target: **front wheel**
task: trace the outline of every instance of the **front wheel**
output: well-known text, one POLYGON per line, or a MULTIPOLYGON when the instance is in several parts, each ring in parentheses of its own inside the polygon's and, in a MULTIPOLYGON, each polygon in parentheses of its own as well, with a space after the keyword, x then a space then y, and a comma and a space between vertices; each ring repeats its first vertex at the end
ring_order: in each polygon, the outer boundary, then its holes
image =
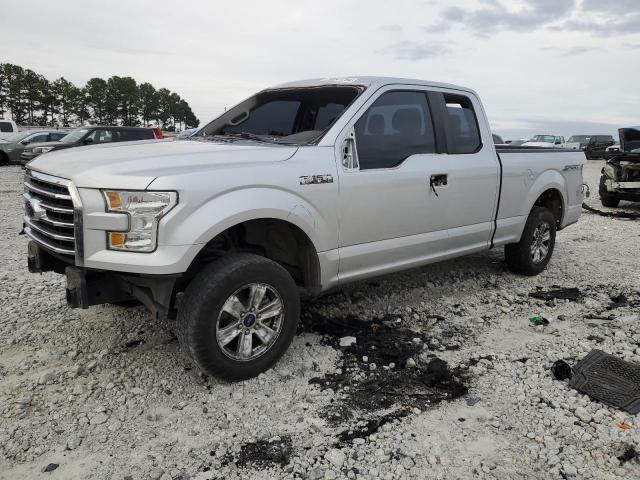
POLYGON ((279 264, 263 257, 251 254, 233 254, 221 258, 206 266, 192 281, 187 288, 178 313, 177 324, 177 336, 184 350, 203 371, 211 375, 232 380, 240 380, 254 377, 273 366, 287 350, 295 334, 300 312, 300 302, 297 288, 290 274, 279 264))
POLYGON ((534 207, 529 215, 519 243, 505 245, 505 260, 510 269, 514 272, 530 276, 537 275, 545 269, 552 256, 555 244, 556 232, 556 222, 554 216, 546 207, 534 207))

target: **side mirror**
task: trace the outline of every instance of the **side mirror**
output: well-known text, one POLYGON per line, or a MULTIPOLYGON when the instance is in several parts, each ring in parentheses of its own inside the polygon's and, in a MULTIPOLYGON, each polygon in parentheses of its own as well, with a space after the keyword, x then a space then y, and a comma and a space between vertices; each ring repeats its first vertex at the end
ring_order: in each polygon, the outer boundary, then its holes
POLYGON ((27 139, 20 141, 20 144, 25 145, 27 145, 31 142, 27 139))
POLYGON ((93 143, 93 139, 91 138, 87 138, 83 140, 83 144, 88 145, 93 143))

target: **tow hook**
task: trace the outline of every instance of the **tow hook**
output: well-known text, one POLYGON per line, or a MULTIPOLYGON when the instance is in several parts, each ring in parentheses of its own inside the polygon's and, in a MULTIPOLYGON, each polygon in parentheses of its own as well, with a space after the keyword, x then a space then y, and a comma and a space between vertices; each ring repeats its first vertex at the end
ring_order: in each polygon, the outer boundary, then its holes
POLYGON ((583 183, 581 186, 581 191, 583 195, 585 198, 589 198, 590 196, 590 187, 586 184, 583 183))

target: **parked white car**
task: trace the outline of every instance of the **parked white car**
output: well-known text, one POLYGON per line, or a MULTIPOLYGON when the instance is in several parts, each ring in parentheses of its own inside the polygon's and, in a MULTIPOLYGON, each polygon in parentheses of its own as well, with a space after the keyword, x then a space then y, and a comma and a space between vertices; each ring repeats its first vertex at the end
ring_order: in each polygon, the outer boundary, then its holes
POLYGON ((556 231, 576 222, 581 214, 583 152, 495 147, 481 101, 474 91, 463 87, 427 81, 372 77, 296 81, 264 90, 237 105, 187 139, 164 142, 117 143, 49 152, 28 163, 25 178, 25 233, 29 238, 28 263, 31 272, 54 271, 66 275, 68 305, 82 308, 137 299, 156 314, 177 317, 177 335, 185 351, 204 372, 233 379, 250 378, 271 367, 284 353, 294 337, 300 316, 300 293, 312 295, 358 280, 504 246, 507 263, 514 272, 534 276, 546 268, 554 250, 556 231))
POLYGON ((15 122, 12 120, 0 118, 0 139, 4 138, 10 135, 15 132, 18 132, 19 130, 15 122))
POLYGON ((543 147, 548 148, 565 148, 565 140, 563 136, 551 135, 536 135, 523 144, 523 146, 543 147))

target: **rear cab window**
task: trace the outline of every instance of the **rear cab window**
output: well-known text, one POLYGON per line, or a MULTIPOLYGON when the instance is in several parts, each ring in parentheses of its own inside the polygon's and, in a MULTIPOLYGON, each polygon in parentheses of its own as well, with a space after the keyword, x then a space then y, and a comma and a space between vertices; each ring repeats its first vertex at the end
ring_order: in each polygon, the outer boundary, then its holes
POLYGON ((448 154, 470 154, 475 153, 480 150, 482 144, 477 117, 470 98, 461 94, 443 93, 446 109, 446 123, 448 150, 448 154))

